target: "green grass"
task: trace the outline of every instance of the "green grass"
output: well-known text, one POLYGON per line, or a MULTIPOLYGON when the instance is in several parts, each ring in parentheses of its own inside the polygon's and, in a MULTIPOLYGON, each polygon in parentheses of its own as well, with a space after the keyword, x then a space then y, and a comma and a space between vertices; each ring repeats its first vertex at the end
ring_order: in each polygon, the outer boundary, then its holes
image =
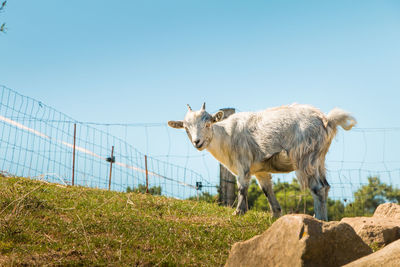
POLYGON ((269 213, 252 211, 243 216, 232 216, 233 209, 209 203, 174 199, 137 193, 124 193, 79 187, 65 186, 15 177, 0 177, 0 266, 19 265, 79 265, 144 266, 148 265, 173 266, 191 265, 200 266, 216 266, 225 264, 230 248, 235 242, 248 239, 266 230, 273 221, 269 213))

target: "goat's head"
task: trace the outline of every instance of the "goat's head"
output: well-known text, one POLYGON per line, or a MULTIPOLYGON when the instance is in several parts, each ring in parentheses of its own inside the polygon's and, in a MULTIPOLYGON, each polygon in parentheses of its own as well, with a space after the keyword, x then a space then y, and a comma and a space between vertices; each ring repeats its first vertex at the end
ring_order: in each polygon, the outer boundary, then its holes
POLYGON ((212 115, 205 111, 205 102, 199 111, 193 111, 188 104, 188 110, 183 121, 169 121, 168 125, 173 128, 180 129, 184 128, 187 132, 188 136, 195 148, 201 151, 208 147, 212 139, 213 135, 212 128, 212 124, 222 120, 224 115, 223 111, 219 111, 212 115))

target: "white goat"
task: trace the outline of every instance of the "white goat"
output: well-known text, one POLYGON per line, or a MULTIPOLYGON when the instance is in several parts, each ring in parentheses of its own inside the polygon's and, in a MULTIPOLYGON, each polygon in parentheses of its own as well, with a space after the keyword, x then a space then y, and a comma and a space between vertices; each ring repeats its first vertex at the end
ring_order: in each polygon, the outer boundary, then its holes
POLYGON ((284 173, 296 171, 296 175, 303 189, 309 188, 314 200, 314 210, 316 218, 327 221, 327 208, 326 204, 328 193, 330 187, 326 179, 325 157, 330 145, 339 125, 346 130, 350 130, 357 122, 348 112, 335 108, 326 115, 316 108, 308 105, 293 104, 288 106, 277 107, 257 112, 242 112, 234 114, 225 119, 223 110, 211 115, 205 111, 205 102, 200 110, 194 112, 188 104, 188 111, 183 121, 169 121, 168 126, 175 128, 184 128, 194 146, 199 150, 207 149, 215 158, 237 176, 238 190, 238 203, 235 214, 244 214, 247 210, 247 192, 251 176, 255 175, 261 188, 267 197, 274 216, 278 218, 281 214, 281 208, 273 192, 271 178, 271 173, 284 173))

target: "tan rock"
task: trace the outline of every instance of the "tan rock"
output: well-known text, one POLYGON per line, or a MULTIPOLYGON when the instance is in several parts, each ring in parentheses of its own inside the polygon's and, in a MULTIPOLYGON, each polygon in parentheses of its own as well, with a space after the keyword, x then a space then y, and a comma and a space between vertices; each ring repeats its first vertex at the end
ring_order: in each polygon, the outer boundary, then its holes
POLYGON ((399 204, 391 203, 386 203, 378 206, 374 213, 373 217, 377 217, 390 218, 396 220, 400 220, 400 206, 399 204))
POLYGON ((397 240, 389 245, 374 253, 359 259, 344 266, 347 267, 379 267, 383 266, 388 267, 396 267, 400 266, 400 240, 397 240))
POLYGON ((299 266, 340 266, 372 253, 371 247, 367 246, 349 225, 345 223, 335 222, 326 222, 320 221, 308 215, 286 215, 277 220, 269 229, 262 234, 244 242, 235 243, 232 248, 225 266, 288 266, 292 267, 299 266))
POLYGON ((362 239, 367 245, 375 244, 379 246, 387 245, 394 241, 400 238, 400 220, 394 220, 390 218, 378 217, 356 217, 352 218, 344 218, 340 221, 349 224, 362 239))
POLYGON ((364 217, 344 218, 340 221, 347 223, 352 226, 356 233, 369 245, 374 244, 381 246, 387 245, 396 240, 400 238, 400 205, 393 203, 386 203, 378 206, 373 216, 374 217, 364 217))

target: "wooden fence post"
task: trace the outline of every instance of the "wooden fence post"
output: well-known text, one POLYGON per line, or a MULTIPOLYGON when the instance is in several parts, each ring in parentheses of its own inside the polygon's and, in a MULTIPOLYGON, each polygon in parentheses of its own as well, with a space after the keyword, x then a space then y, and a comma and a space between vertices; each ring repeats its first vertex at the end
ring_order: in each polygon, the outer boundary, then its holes
MULTIPOLYGON (((221 164, 220 165, 220 181, 219 198, 219 202, 222 205, 228 206, 232 206, 234 204, 236 197, 236 177, 227 169, 221 164)), ((233 108, 223 108, 225 109, 221 109, 224 113, 224 118, 226 118, 235 113, 235 109, 233 108)))
POLYGON ((75 173, 75 159, 76 143, 76 123, 74 123, 74 132, 73 149, 73 157, 72 174, 72 186, 74 185, 75 173))

